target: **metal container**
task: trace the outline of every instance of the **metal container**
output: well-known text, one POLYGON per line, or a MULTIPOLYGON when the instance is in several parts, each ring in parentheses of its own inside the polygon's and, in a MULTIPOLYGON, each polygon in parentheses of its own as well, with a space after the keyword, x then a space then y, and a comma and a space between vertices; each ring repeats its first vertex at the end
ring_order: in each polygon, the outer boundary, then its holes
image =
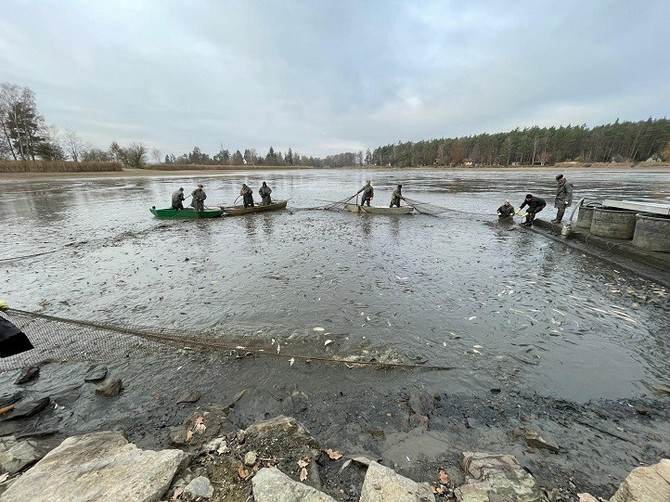
POLYGON ((578 212, 578 220, 577 218, 576 226, 580 228, 590 228, 595 207, 589 206, 580 206, 578 212))
POLYGON ((633 239, 633 245, 639 248, 651 251, 670 252, 670 217, 653 216, 646 214, 637 214, 636 222, 633 239))
POLYGON ((634 234, 636 223, 636 213, 632 211, 617 209, 595 208, 593 212, 590 228, 591 234, 598 236, 616 239, 631 239, 634 234))

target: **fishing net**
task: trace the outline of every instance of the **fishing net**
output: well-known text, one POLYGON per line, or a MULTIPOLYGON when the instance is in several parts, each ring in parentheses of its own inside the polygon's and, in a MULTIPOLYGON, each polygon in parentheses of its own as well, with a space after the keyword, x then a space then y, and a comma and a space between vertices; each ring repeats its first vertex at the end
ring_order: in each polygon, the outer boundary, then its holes
POLYGON ((422 202, 411 198, 405 197, 405 201, 410 205, 414 207, 416 211, 420 213, 434 216, 448 212, 454 210, 440 206, 430 203, 422 202))

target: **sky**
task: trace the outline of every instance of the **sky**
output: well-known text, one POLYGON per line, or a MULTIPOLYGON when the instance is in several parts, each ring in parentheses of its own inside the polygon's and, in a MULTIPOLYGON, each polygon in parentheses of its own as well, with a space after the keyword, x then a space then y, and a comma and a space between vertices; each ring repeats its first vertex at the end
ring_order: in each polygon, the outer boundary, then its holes
POLYGON ((517 127, 581 125, 591 127, 616 121, 670 117, 670 2, 666 0, 470 0, 466 1, 324 0, 127 0, 12 0, 5 5, 0 20, 0 81, 31 88, 36 94, 38 109, 48 124, 76 131, 81 138, 97 147, 137 142, 177 156, 196 147, 213 156, 223 147, 231 151, 255 148, 263 156, 269 148, 322 157, 343 152, 355 152, 393 143, 508 131, 517 127))

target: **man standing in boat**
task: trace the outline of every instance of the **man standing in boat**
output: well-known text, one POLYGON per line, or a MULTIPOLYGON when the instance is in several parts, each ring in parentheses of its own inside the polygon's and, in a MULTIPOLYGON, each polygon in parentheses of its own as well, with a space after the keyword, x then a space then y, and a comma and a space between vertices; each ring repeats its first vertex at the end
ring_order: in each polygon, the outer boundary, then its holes
POLYGON ((400 207, 400 200, 405 200, 405 199, 402 195, 401 191, 403 186, 399 184, 392 194, 391 202, 389 207, 400 207))
POLYGON ((270 195, 272 192, 271 188, 267 186, 266 182, 264 181, 263 180, 262 186, 259 190, 259 194, 262 198, 261 205, 271 205, 271 199, 270 195))
POLYGON ((180 210, 184 210, 183 201, 185 200, 184 193, 184 189, 180 187, 179 189, 172 194, 172 209, 180 210))
POLYGON ((250 207, 254 207, 253 194, 253 193, 252 189, 245 184, 243 184, 241 189, 240 194, 243 198, 243 203, 245 208, 250 207))
POLYGON ((556 223, 560 223, 564 215, 566 208, 572 204, 573 192, 573 187, 572 183, 568 182, 562 174, 556 175, 556 180, 558 184, 556 197, 555 200, 555 206, 557 210, 556 218, 551 222, 556 223))
POLYGON ((532 226, 534 220, 537 213, 543 210, 546 206, 545 200, 539 197, 536 197, 531 194, 527 194, 524 200, 519 209, 519 212, 524 206, 528 205, 526 220, 522 225, 527 226, 532 226))
POLYGON ((363 188, 362 188, 355 194, 357 195, 362 192, 363 192, 361 201, 360 206, 362 206, 367 203, 368 208, 372 199, 374 195, 374 191, 370 180, 367 180, 363 188))
POLYGON ((199 184, 197 188, 192 192, 192 200, 191 205, 195 210, 200 212, 204 211, 204 201, 207 197, 203 189, 203 185, 199 184))

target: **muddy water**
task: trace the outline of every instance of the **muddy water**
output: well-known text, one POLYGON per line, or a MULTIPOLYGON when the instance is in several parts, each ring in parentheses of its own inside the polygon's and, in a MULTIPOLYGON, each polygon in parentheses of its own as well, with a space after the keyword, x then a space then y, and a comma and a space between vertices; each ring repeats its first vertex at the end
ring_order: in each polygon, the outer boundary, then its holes
MULTIPOLYGON (((345 352, 371 354, 391 350, 405 361, 428 360, 430 365, 455 367, 454 371, 437 375, 450 389, 475 390, 500 386, 578 401, 640 396, 648 392, 648 385, 667 384, 670 322, 666 289, 521 228, 497 224, 494 211, 506 197, 518 206, 527 191, 547 198, 549 205, 540 217, 553 218, 554 171, 307 170, 187 177, 73 179, 0 181, 5 203, 2 227, 5 245, 0 252, 3 280, 2 295, 13 307, 72 318, 201 333, 208 337, 245 336, 270 345, 270 339, 330 339, 345 352), (290 211, 206 221, 158 221, 147 212, 150 205, 166 206, 172 191, 183 185, 188 194, 197 182, 204 183, 209 203, 231 204, 242 181, 257 189, 263 179, 270 184, 275 198, 289 198, 290 211), (393 185, 402 182, 406 196, 454 209, 438 217, 417 214, 403 217, 370 216, 311 209, 327 200, 344 199, 358 189, 368 177, 376 188, 375 204, 387 205, 393 185)), ((565 173, 575 185, 575 199, 615 197, 670 199, 670 172, 661 170, 585 171, 565 173)))

